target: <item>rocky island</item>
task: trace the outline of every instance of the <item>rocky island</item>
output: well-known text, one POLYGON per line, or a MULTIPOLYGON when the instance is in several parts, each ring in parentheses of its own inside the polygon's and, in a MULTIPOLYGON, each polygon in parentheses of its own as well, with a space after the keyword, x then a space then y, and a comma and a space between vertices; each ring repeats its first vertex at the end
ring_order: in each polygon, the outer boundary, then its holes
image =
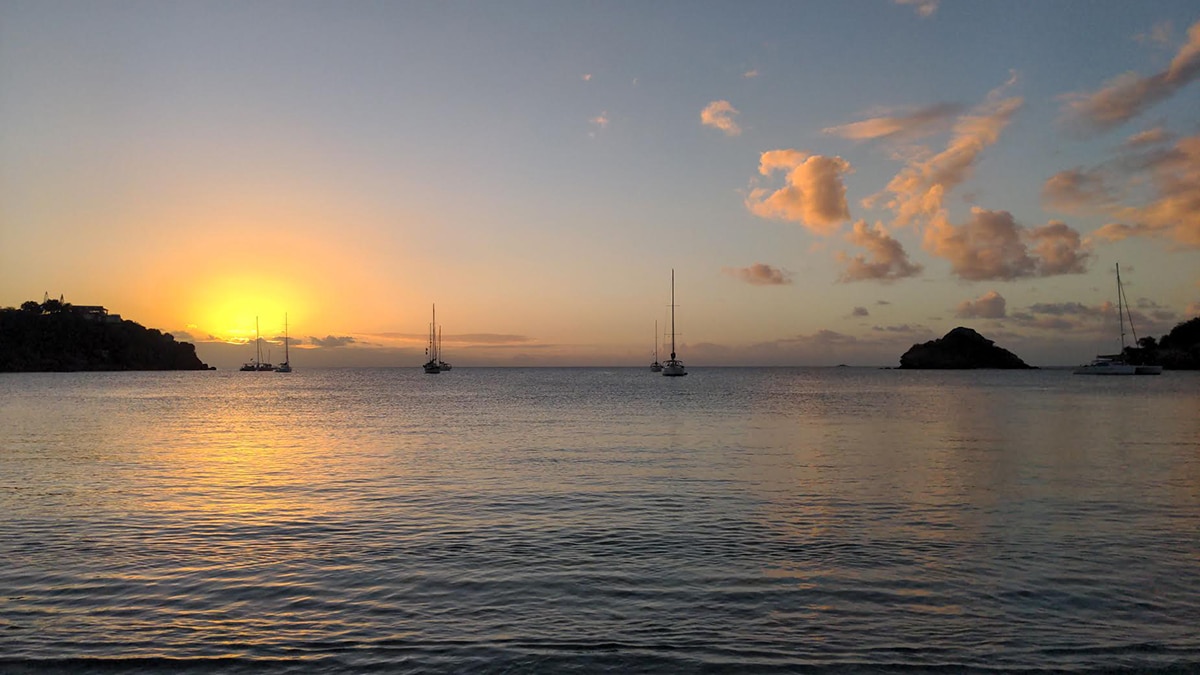
POLYGON ((970 328, 956 327, 940 339, 914 345, 900 357, 900 369, 1028 369, 1032 368, 1011 352, 996 346, 993 341, 986 338, 970 328))
POLYGON ((209 370, 209 366, 198 360, 194 344, 176 341, 173 336, 109 314, 105 308, 96 306, 74 306, 57 299, 42 302, 28 301, 19 308, 0 308, 0 372, 120 371, 125 370, 209 370))

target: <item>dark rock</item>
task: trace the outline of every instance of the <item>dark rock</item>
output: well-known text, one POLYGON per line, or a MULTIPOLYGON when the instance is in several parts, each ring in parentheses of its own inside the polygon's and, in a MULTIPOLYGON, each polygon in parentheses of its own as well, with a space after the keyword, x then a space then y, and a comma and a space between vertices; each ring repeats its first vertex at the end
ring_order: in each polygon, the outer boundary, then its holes
POLYGON ((900 368, 905 369, 1027 369, 1032 368, 1011 352, 999 347, 973 330, 965 327, 956 327, 940 339, 914 345, 900 358, 900 368))
POLYGON ((19 309, 0 309, 0 372, 110 371, 119 370, 207 370, 208 366, 196 356, 194 344, 175 341, 172 336, 127 320, 101 321, 69 311, 58 309, 49 313, 36 308, 37 303, 32 303, 35 307, 19 309))

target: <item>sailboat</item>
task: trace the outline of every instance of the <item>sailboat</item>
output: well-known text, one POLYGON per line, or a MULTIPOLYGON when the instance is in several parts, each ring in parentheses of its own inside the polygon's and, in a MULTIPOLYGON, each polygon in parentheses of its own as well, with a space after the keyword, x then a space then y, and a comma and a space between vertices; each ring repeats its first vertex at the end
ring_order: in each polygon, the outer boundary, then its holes
POLYGON ((288 328, 287 317, 285 312, 285 360, 279 366, 275 368, 275 372, 288 373, 292 372, 292 369, 290 365, 288 328))
POLYGON ((686 376, 687 372, 682 361, 677 359, 675 343, 675 338, 676 334, 675 329, 674 311, 675 307, 674 296, 674 271, 672 268, 671 299, 671 348, 670 359, 664 363, 661 371, 663 376, 686 376))
POLYGON ((1133 327, 1132 315, 1129 311, 1129 306, 1124 293, 1119 271, 1119 262, 1116 266, 1119 330, 1121 349, 1120 353, 1111 355, 1099 355, 1089 364, 1077 367, 1073 374, 1102 375, 1155 375, 1162 373, 1162 365, 1138 365, 1126 363, 1125 320, 1128 314, 1129 324, 1136 344, 1137 340, 1136 331, 1133 327))
POLYGON ((436 305, 433 305, 433 319, 430 324, 429 341, 426 352, 430 359, 422 365, 424 372, 428 374, 437 374, 441 372, 441 367, 438 358, 438 343, 436 329, 436 305))
POLYGON ((657 320, 655 323, 655 337, 654 360, 649 369, 653 372, 660 372, 664 369, 658 358, 658 345, 659 343, 657 329, 657 320))
POLYGON ((258 317, 256 317, 256 355, 253 361, 245 363, 239 370, 242 371, 272 371, 274 367, 269 363, 262 362, 262 354, 261 339, 259 333, 259 324, 258 317))
POLYGON ((443 353, 442 348, 442 338, 441 329, 439 326, 438 331, 438 365, 441 372, 452 370, 452 365, 441 358, 443 353))

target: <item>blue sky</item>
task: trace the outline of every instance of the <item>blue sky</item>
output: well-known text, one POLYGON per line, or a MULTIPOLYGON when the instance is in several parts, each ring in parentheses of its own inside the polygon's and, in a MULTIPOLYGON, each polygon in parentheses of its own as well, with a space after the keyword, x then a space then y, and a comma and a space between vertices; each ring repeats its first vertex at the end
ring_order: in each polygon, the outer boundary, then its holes
POLYGON ((967 324, 1039 366, 1082 362, 1115 343, 1115 263, 1120 262, 1141 334, 1159 335, 1200 311, 1199 117, 1200 11, 1193 2, 879 2, 617 3, 14 2, 0 11, 0 305, 60 293, 197 341, 202 357, 223 366, 244 360, 256 315, 277 341, 285 311, 300 343, 297 364, 419 364, 431 304, 437 302, 448 350, 466 364, 640 364, 653 347, 653 322, 665 323, 671 268, 677 269, 681 356, 691 364, 892 365, 907 346, 967 324))

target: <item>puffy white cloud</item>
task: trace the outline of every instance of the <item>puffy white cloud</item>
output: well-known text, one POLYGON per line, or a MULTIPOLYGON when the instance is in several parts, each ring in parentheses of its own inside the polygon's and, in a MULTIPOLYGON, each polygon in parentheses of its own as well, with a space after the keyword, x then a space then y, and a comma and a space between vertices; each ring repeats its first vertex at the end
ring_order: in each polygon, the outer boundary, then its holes
POLYGON ((723 100, 710 102, 702 111, 700 115, 702 124, 720 130, 729 136, 739 136, 742 130, 733 118, 740 112, 731 105, 729 101, 723 100))
POLYGON ((785 285, 793 283, 791 278, 785 271, 764 263, 754 263, 748 267, 740 268, 723 267, 722 272, 728 275, 754 285, 785 285))
POLYGON ((978 298, 962 302, 956 309, 956 316, 960 318, 1004 318, 1006 314, 1006 299, 996 291, 993 290, 978 298))
POLYGON ((1053 221, 1044 226, 1031 229, 1020 226, 1009 212, 985 210, 977 207, 972 209, 971 217, 965 225, 956 226, 943 219, 936 219, 925 232, 926 247, 933 253, 950 261, 954 275, 969 280, 1011 280, 1025 277, 1054 275, 1084 272, 1089 253, 1084 249, 1078 233, 1061 222, 1053 221), (1034 251, 1031 255, 1026 240, 1034 245, 1034 251))
POLYGON ((759 172, 766 177, 777 171, 785 171, 785 186, 773 191, 756 187, 748 195, 744 203, 750 212, 761 217, 786 220, 800 223, 816 233, 828 235, 833 233, 841 223, 850 218, 842 176, 852 172, 851 164, 840 157, 813 155, 793 149, 781 149, 761 153, 759 172))
POLYGON ((847 240, 866 250, 870 257, 861 254, 853 257, 841 253, 838 257, 845 267, 840 279, 848 282, 852 281, 873 280, 888 282, 917 275, 924 268, 920 265, 912 263, 900 242, 889 235, 880 223, 872 228, 863 219, 855 223, 851 232, 846 235, 847 240))

